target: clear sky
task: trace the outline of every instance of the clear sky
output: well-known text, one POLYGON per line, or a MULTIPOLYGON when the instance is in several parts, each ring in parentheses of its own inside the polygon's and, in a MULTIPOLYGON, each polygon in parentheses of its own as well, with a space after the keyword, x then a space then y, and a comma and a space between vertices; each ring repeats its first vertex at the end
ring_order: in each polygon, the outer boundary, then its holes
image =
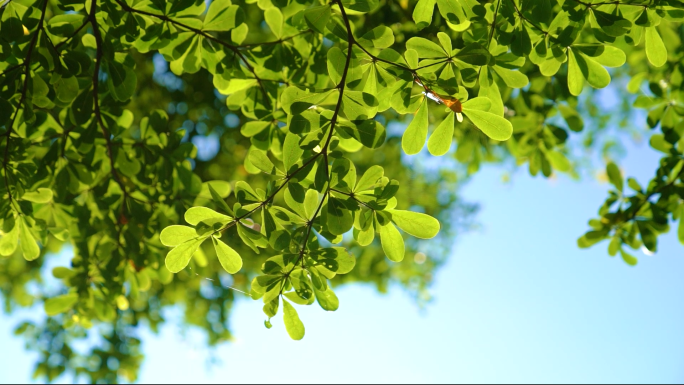
MULTIPOLYGON (((209 383, 431 382, 487 383, 500 382, 529 383, 561 382, 566 383, 684 383, 684 247, 678 243, 675 232, 661 238, 660 251, 655 257, 639 253, 640 263, 635 269, 608 255, 605 244, 588 251, 577 249, 576 239, 587 230, 586 221, 594 216, 609 187, 588 177, 579 183, 564 177, 552 180, 535 179, 520 171, 509 185, 501 182, 502 169, 494 167, 486 169, 464 188, 464 199, 482 204, 482 209, 476 218, 482 229, 458 237, 448 264, 438 274, 433 291, 436 300, 421 312, 407 295, 395 288, 388 296, 378 295, 372 288, 360 286, 339 289, 341 308, 337 313, 325 313, 315 306, 299 312, 308 330, 304 342, 291 342, 277 319, 272 330, 264 329, 260 302, 240 301, 231 316, 231 328, 237 340, 208 353, 199 335, 181 330, 177 321, 165 327, 159 337, 142 332, 146 357, 140 382, 209 383)), ((0 383, 28 382, 34 357, 24 351, 22 340, 10 335, 20 318, 1 315, 0 326, 0 383)), ((640 181, 647 181, 657 166, 658 155, 645 145, 630 149, 630 155, 621 163, 628 175, 636 175, 640 181)))

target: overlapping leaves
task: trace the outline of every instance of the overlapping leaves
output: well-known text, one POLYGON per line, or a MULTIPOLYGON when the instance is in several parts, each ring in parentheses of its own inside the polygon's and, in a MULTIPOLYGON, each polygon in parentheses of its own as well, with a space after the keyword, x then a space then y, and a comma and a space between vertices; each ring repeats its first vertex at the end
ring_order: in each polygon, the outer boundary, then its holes
MULTIPOLYGON (((293 305, 318 304, 329 312, 340 306, 328 280, 351 271, 356 260, 341 247, 346 236, 361 246, 379 245, 391 262, 402 262, 407 251, 403 233, 422 239, 434 238, 442 226, 429 215, 397 209, 409 205, 396 199, 400 184, 379 165, 357 172, 353 154, 382 148, 394 132, 387 121, 409 114, 401 134, 404 153, 417 156, 427 146, 430 155, 445 156, 457 145, 453 156, 474 171, 500 148, 528 165, 532 174, 573 171, 564 146, 571 131, 582 131, 585 125, 574 108, 587 83, 598 90, 611 84, 611 70, 627 63, 626 51, 639 53, 669 84, 649 80, 652 99, 639 98, 636 106, 649 108, 648 124, 664 128, 651 144, 669 156, 655 183, 646 189, 630 184, 637 197, 626 198, 614 166, 607 171, 617 190, 601 212, 603 218, 581 242, 582 247, 611 237, 610 253, 633 263, 622 244, 654 250, 656 237, 667 230, 667 215, 680 216, 675 191, 680 181, 681 73, 672 45, 680 38, 671 26, 682 21, 682 5, 675 1, 632 4, 576 1, 466 0, 422 0, 408 3, 413 21, 381 25, 364 23, 391 8, 376 0, 298 1, 177 0, 61 2, 48 12, 47 1, 14 0, 0 10, 0 134, 3 138, 2 234, 0 256, 22 255, 27 260, 36 260, 53 239, 74 242, 86 260, 97 259, 103 266, 79 266, 78 278, 90 283, 92 270, 116 271, 121 277, 106 276, 107 294, 67 278, 71 291, 45 303, 49 315, 78 311, 83 320, 110 320, 115 309, 125 308, 126 293, 149 290, 153 279, 166 284, 192 263, 204 264, 211 249, 227 273, 239 273, 245 262, 236 250, 238 244, 269 258, 251 286, 254 298, 263 298, 268 319, 276 315, 282 303, 285 325, 292 339, 301 339, 306 333, 293 305), (176 76, 207 73, 228 109, 245 117, 239 130, 252 146, 244 151, 244 172, 269 178, 264 186, 241 181, 203 183, 193 171, 194 148, 163 111, 139 111, 128 104, 144 91, 138 77, 139 54, 160 53, 176 76), (634 209, 610 211, 614 204, 626 199, 634 209), (647 199, 657 196, 664 201, 656 206, 647 199), (177 223, 183 213, 186 225, 177 223)), ((637 80, 651 76, 645 70, 637 80)), ((639 81, 629 87, 638 91, 639 81)))

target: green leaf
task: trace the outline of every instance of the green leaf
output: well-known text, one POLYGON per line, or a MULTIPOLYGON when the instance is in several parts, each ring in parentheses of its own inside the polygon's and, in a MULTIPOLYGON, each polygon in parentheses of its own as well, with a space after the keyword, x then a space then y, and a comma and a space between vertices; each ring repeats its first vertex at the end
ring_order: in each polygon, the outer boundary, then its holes
POLYGON ((191 225, 196 226, 201 222, 210 223, 223 223, 227 224, 233 220, 233 218, 219 213, 213 210, 203 207, 193 207, 188 210, 185 215, 185 219, 187 223, 191 225))
POLYGON ((203 183, 202 188, 198 196, 207 199, 211 199, 213 196, 209 188, 213 188, 216 193, 220 198, 224 199, 228 197, 232 189, 230 182, 220 180, 216 180, 203 183))
POLYGON ((69 104, 77 97, 79 89, 78 79, 75 77, 62 77, 54 84, 54 88, 58 99, 63 102, 69 104))
POLYGON ((351 10, 359 12, 366 13, 370 12, 376 9, 380 4, 380 0, 342 0, 341 2, 344 7, 351 10))
POLYGON ((620 237, 616 236, 614 236, 610 243, 608 251, 610 256, 614 257, 615 256, 620 252, 622 244, 620 237))
POLYGON ((513 131, 513 127, 511 123, 504 118, 483 110, 475 109, 480 107, 478 99, 482 98, 476 98, 468 101, 463 104, 463 114, 467 116, 473 123, 478 128, 491 139, 499 141, 505 141, 511 138, 513 131))
POLYGON ((379 49, 391 47, 395 41, 394 35, 392 31, 389 27, 385 26, 379 26, 368 32, 356 41, 367 47, 371 47, 379 49))
POLYGON ((668 51, 656 27, 656 26, 645 28, 645 44, 647 57, 650 63, 657 67, 661 67, 666 64, 668 56, 668 51))
POLYGON ((437 35, 441 45, 447 55, 450 56, 453 50, 451 38, 447 34, 443 32, 439 32, 437 35))
POLYGON ((379 103, 376 96, 365 92, 353 91, 348 90, 344 92, 344 96, 342 100, 342 111, 349 120, 354 121, 371 119, 377 114, 379 103))
POLYGON ((238 273, 241 269, 243 265, 242 259, 238 253, 233 249, 222 241, 212 238, 216 253, 219 260, 223 268, 230 274, 234 274, 238 273))
POLYGON ((168 254, 165 261, 165 264, 168 270, 173 273, 178 273, 186 268, 193 256, 200 246, 206 239, 205 237, 188 241, 178 246, 170 252, 168 254))
POLYGON ((2 235, 2 238, 0 238, 0 255, 7 257, 13 255, 16 251, 19 244, 19 236, 20 226, 17 222, 12 229, 7 233, 2 235))
POLYGON ((123 64, 114 61, 110 61, 108 66, 109 70, 108 85, 113 97, 117 100, 123 102, 127 101, 134 96, 137 88, 137 76, 134 70, 123 64))
POLYGON ((472 43, 467 45, 461 50, 459 50, 455 56, 457 59, 468 64, 480 66, 486 66, 490 61, 492 56, 487 49, 478 43, 472 43))
POLYGON ((341 48, 333 47, 328 51, 327 55, 328 61, 327 59, 328 72, 332 81, 335 85, 339 85, 342 79, 345 70, 346 58, 346 54, 342 52, 341 48))
POLYGON ((583 90, 585 79, 582 71, 579 64, 576 56, 572 49, 568 49, 569 64, 568 65, 568 85, 570 93, 575 96, 579 96, 583 90))
POLYGON ((213 184, 208 184, 208 188, 210 192, 212 200, 217 207, 217 208, 222 210, 223 211, 228 214, 233 215, 233 211, 231 209, 226 203, 224 199, 228 194, 224 196, 220 194, 214 189, 213 184))
MULTIPOLYGON (((680 221, 678 229, 678 236, 680 243, 684 244, 684 205, 681 205, 679 209, 679 221, 680 221)), ((2 250, 2 246, 0 243, 0 253, 2 250)))
POLYGON ((417 25, 418 29, 421 30, 429 26, 432 22, 434 10, 437 0, 419 0, 414 10, 413 15, 413 19, 417 25))
POLYGON ((312 219, 317 210, 319 205, 319 195, 317 191, 313 190, 308 190, 305 195, 304 203, 303 205, 305 217, 308 219, 312 219))
POLYGON ((214 0, 211 3, 204 21, 204 25, 202 29, 205 31, 215 31, 219 32, 232 30, 244 22, 244 12, 238 5, 231 5, 231 0, 214 0))
POLYGON ((561 114, 565 120, 571 130, 575 132, 581 132, 584 128, 584 124, 583 120, 579 114, 576 109, 570 107, 562 104, 561 103, 558 107, 561 114))
POLYGON ((571 94, 579 96, 583 88, 585 79, 592 87, 600 89, 604 88, 610 84, 611 78, 609 73, 603 66, 593 59, 583 53, 579 49, 576 53, 574 49, 568 49, 569 55, 568 83, 571 94))
POLYGON ((585 56, 580 53, 578 61, 581 69, 589 84, 593 87, 599 89, 607 87, 610 83, 611 79, 609 72, 605 68, 595 61, 585 56), (586 67, 586 71, 584 66, 581 59, 585 59, 586 67))
MULTIPOLYGON (((625 64, 627 58, 625 53, 620 49, 616 47, 606 45, 602 46, 597 55, 588 55, 595 61, 604 66, 613 68, 620 67, 625 64)), ((584 53, 586 51, 581 51, 584 53)))
POLYGON ((40 188, 34 192, 28 192, 23 195, 21 199, 35 203, 42 204, 51 202, 53 198, 53 191, 50 189, 44 188, 40 188))
POLYGON ((435 156, 442 156, 446 154, 451 147, 454 138, 455 122, 455 114, 449 113, 445 119, 437 128, 433 133, 428 142, 428 149, 431 154, 435 156))
POLYGON ((366 147, 371 148, 378 148, 384 144, 386 139, 386 130, 380 123, 374 120, 363 120, 365 121, 357 122, 341 123, 336 126, 337 129, 341 131, 346 135, 354 139, 366 147))
POLYGON ((292 168, 298 162, 302 156, 304 151, 301 148, 299 144, 299 138, 296 134, 288 133, 286 136, 283 147, 283 161, 285 168, 286 173, 289 173, 292 168))
POLYGON ((624 189, 624 180, 621 172, 619 168, 616 164, 611 162, 607 166, 606 172, 609 180, 611 184, 612 184, 616 187, 618 191, 622 192, 624 189))
POLYGON ((77 275, 77 272, 71 269, 63 267, 57 267, 52 270, 52 274, 55 278, 60 279, 68 279, 73 277, 77 275))
POLYGON ((407 155, 414 155, 420 153, 424 146, 427 139, 429 122, 428 109, 427 100, 424 100, 410 125, 409 125, 404 133, 402 140, 402 148, 407 155))
POLYGON ((273 175, 277 172, 275 166, 269 158, 266 152, 253 148, 249 152, 249 161, 256 167, 264 173, 273 175))
POLYGON ((657 253, 657 248, 658 234, 654 230, 654 229, 649 222, 637 221, 636 224, 638 228, 640 236, 645 248, 653 253, 657 253))
POLYGON ((317 32, 322 34, 325 33, 325 28, 330 18, 331 14, 331 8, 328 4, 307 9, 304 13, 304 17, 309 27, 317 32))
POLYGON ((357 184, 354 190, 355 193, 365 191, 373 188, 377 183, 384 175, 384 170, 381 166, 375 165, 369 168, 357 182, 357 184))
POLYGON ((284 323, 287 331, 291 339, 299 341, 303 339, 305 335, 305 329, 304 325, 300 319, 295 308, 287 301, 283 300, 284 318, 284 323))
POLYGON ((621 250, 621 255, 624 261, 631 266, 636 266, 638 263, 638 259, 635 257, 621 250))
MULTIPOLYGON (((231 95, 250 88, 258 84, 257 80, 253 79, 233 79, 226 85, 216 85, 216 80, 215 81, 215 85, 219 92, 224 95, 231 95)), ((216 76, 215 79, 218 79, 216 76)))
POLYGON ((505 82, 508 87, 515 88, 524 88, 529 84, 529 80, 527 76, 519 71, 515 71, 498 66, 492 67, 499 77, 505 82))
POLYGON ((28 225, 23 217, 19 219, 18 224, 20 226, 19 231, 19 239, 24 258, 29 261, 35 260, 39 257, 41 252, 36 240, 31 233, 28 225))
POLYGON ((400 262, 404 259, 406 250, 405 249, 405 244, 402 236, 395 226, 391 222, 385 226, 379 226, 379 233, 383 250, 389 259, 394 262, 400 262))
POLYGON ((190 227, 174 225, 166 228, 161 232, 160 236, 160 240, 162 244, 168 247, 175 247, 194 239, 199 237, 195 229, 190 227))
POLYGON ((246 38, 249 32, 249 26, 245 23, 241 24, 232 30, 231 31, 231 40, 236 44, 242 44, 246 38))
POLYGON ((467 20, 462 4, 463 0, 437 0, 437 4, 440 12, 445 19, 449 22, 453 24, 459 24, 467 20))
POLYGON ((342 235, 347 233, 352 228, 354 220, 352 214, 343 201, 337 198, 330 198, 328 202, 328 219, 327 223, 329 232, 335 235, 342 235))
POLYGON ((402 230, 415 237, 423 239, 432 239, 439 233, 441 226, 438 220, 428 215, 420 213, 398 210, 391 210, 389 211, 392 215, 392 221, 402 230))
POLYGON ((622 36, 628 33, 632 27, 632 23, 624 18, 619 13, 613 14, 606 13, 593 8, 590 8, 597 22, 603 31, 610 36, 617 37, 622 36))
POLYGON ((322 309, 332 312, 339 310, 339 300, 331 288, 326 289, 325 291, 321 291, 314 289, 316 299, 322 309))
POLYGON ((406 48, 410 50, 414 50, 418 53, 420 58, 446 58, 450 56, 450 53, 447 54, 442 47, 433 42, 423 38, 415 37, 408 40, 406 44, 406 48))
POLYGON ((266 10, 264 14, 265 20, 271 30, 277 38, 282 38, 282 32, 284 19, 283 15, 278 8, 274 7, 266 10))
POLYGON ((252 137, 260 133, 272 124, 270 122, 258 121, 251 121, 244 124, 241 129, 241 134, 247 137, 252 137))
POLYGON ((569 160, 561 153, 557 151, 549 151, 546 155, 553 168, 561 172, 569 172, 571 169, 571 165, 569 160))
POLYGON ((46 300, 44 304, 44 308, 47 315, 51 317, 67 312, 73 308, 77 303, 79 298, 77 292, 68 294, 52 298, 46 300))

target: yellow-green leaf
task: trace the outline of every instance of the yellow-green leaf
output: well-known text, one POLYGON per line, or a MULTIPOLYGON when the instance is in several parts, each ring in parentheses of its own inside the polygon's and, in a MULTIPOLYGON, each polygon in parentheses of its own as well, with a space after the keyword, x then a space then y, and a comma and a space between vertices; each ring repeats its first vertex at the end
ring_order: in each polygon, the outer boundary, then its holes
POLYGON ((449 113, 445 119, 437 128, 433 133, 428 142, 428 149, 431 154, 435 156, 441 156, 446 154, 449 150, 453 141, 455 125, 455 114, 449 113))
POLYGON ((190 227, 174 225, 166 228, 161 232, 160 239, 163 245, 170 247, 175 247, 180 245, 186 242, 199 237, 195 229, 190 227))
POLYGON ((40 248, 38 245, 36 240, 31 233, 28 225, 25 220, 21 218, 18 225, 20 226, 19 233, 19 239, 22 251, 25 259, 29 261, 36 260, 40 255, 40 248))
POLYGON ((655 26, 646 28, 645 39, 647 59, 656 67, 660 67, 664 65, 667 61, 668 53, 667 49, 660 35, 655 26))
POLYGON ((193 256, 200 246, 206 239, 206 237, 188 241, 178 246, 170 252, 167 255, 165 262, 167 269, 173 273, 177 273, 186 268, 193 256))
POLYGON ((379 231, 383 250, 389 259, 394 262, 402 262, 405 256, 405 244, 402 236, 395 226, 391 222, 385 226, 380 226, 379 231))
POLYGON ((424 100, 410 125, 408 127, 403 135, 402 144, 404 151, 407 155, 414 155, 419 153, 423 148, 427 139, 429 122, 427 101, 424 100))
POLYGON ((441 226, 438 220, 426 214, 400 210, 392 210, 388 211, 392 214, 392 221, 402 230, 415 237, 423 239, 432 239, 439 233, 441 226))
POLYGON ((300 319, 296 310, 289 302, 283 300, 284 318, 284 323, 287 331, 290 337, 294 340, 298 341, 303 339, 305 335, 305 329, 304 325, 300 319))
POLYGON ((218 258, 223 268, 230 274, 235 274, 241 270, 243 263, 242 259, 238 253, 233 249, 222 241, 212 238, 216 252, 218 258))
POLYGON ((46 300, 44 304, 44 308, 48 316, 55 316, 66 312, 70 310, 75 306, 78 301, 78 293, 71 293, 46 300))

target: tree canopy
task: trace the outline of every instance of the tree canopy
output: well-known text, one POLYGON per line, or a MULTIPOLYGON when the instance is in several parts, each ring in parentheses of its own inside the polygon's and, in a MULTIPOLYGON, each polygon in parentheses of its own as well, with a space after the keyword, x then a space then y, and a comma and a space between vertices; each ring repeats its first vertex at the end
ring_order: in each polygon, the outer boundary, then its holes
POLYGON ((93 381, 135 380, 142 357, 131 327, 144 321, 154 329, 164 322, 163 308, 183 304, 186 322, 204 330, 211 344, 229 340, 228 313, 238 291, 264 303, 265 327, 280 313, 290 337, 299 341, 306 333, 296 308, 317 303, 325 311, 336 311, 340 303, 332 288, 352 282, 373 282, 381 291, 394 281, 424 299, 434 270, 442 263, 457 231, 475 207, 457 199, 458 182, 477 172, 484 163, 510 161, 536 175, 575 174, 581 161, 571 154, 569 139, 586 134, 588 147, 607 124, 586 124, 580 98, 610 85, 614 78, 628 79, 624 92, 636 95, 632 108, 646 110, 652 146, 664 155, 652 181, 645 187, 623 176, 617 164, 608 161, 606 173, 614 188, 578 245, 585 248, 610 239, 608 253, 634 265, 629 249, 657 250, 657 238, 684 215, 684 115, 682 47, 684 4, 678 0, 173 0, 7 0, 0 11, 0 173, 0 283, 7 310, 42 302, 46 316, 44 323, 26 322, 18 330, 42 356, 35 374, 51 381, 66 371, 93 381), (48 272, 61 283, 58 291, 30 287, 44 279, 44 255, 72 249, 71 263, 48 272), (85 357, 70 346, 94 328, 105 336, 85 357), (427 164, 430 157, 449 159, 436 166, 427 164))

